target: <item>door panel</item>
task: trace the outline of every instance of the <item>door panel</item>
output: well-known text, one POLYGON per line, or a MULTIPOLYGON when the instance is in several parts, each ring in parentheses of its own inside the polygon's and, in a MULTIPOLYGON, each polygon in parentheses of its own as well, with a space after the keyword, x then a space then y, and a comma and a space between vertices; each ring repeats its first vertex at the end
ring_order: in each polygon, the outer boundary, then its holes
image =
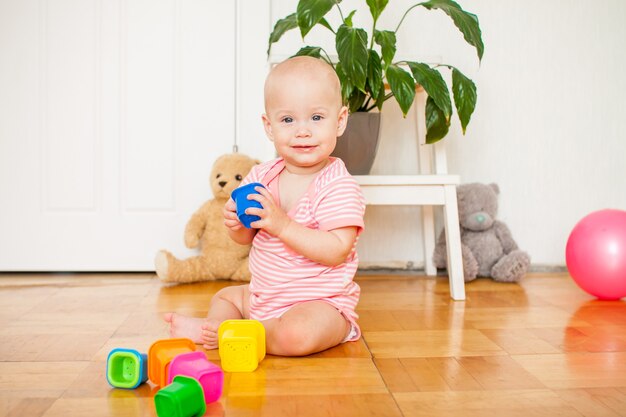
MULTIPOLYGON (((261 126, 236 129, 236 13, 263 16, 268 4, 245 1, 215 2, 184 0, 0 0, 0 261, 0 271, 152 271, 155 252, 164 247, 185 258, 194 252, 183 247, 182 236, 187 219, 211 194, 207 178, 214 160, 220 155, 231 151, 237 130, 257 133, 259 146, 239 149, 255 157, 267 158, 261 126)), ((245 47, 264 51, 268 19, 259 23, 263 33, 245 33, 245 47)), ((248 68, 255 67, 254 77, 264 77, 265 63, 258 56, 241 58, 248 68)), ((253 103, 262 102, 261 89, 249 96, 253 103)), ((248 124, 249 115, 240 119, 248 124)))

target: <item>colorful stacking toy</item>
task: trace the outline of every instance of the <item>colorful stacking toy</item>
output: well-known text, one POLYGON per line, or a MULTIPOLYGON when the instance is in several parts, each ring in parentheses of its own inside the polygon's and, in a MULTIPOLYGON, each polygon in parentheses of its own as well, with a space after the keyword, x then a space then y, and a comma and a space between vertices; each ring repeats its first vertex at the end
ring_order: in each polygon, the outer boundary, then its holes
POLYGON ((203 389, 205 402, 210 403, 218 400, 222 394, 224 375, 222 369, 208 360, 204 352, 197 351, 177 355, 171 362, 169 369, 169 377, 168 381, 171 383, 177 375, 182 375, 194 378, 199 382, 203 389))
POLYGON ((218 343, 222 369, 228 372, 250 372, 254 371, 265 356, 265 330, 263 326, 259 321, 253 320, 226 320, 220 326, 218 330, 218 343))
MULTIPOLYGON (((157 417, 199 417, 205 414, 206 404, 219 400, 222 394, 224 382, 224 373, 221 368, 208 360, 204 352, 196 351, 196 346, 192 340, 184 338, 158 340, 151 345, 147 355, 132 349, 116 348, 109 353, 107 360, 107 379, 110 385, 116 388, 132 389, 149 380, 161 388, 155 395, 154 400, 157 417)), ((219 352, 223 369, 230 372, 252 372, 265 357, 265 329, 258 320, 227 320, 221 324, 218 330, 219 352)))
POLYGON ((107 358, 107 380, 110 385, 117 388, 133 389, 147 381, 147 355, 132 349, 116 348, 111 351, 107 358))
POLYGON ((158 391, 154 398, 155 405, 157 416, 162 417, 198 417, 203 416, 206 410, 206 405, 202 387, 198 381, 193 378, 181 375, 175 376, 172 383, 158 391))
POLYGON ((148 376, 151 382, 158 386, 163 387, 166 385, 169 379, 168 374, 171 361, 178 355, 185 353, 191 352, 196 350, 196 346, 192 340, 184 338, 178 339, 167 339, 159 340, 152 344, 148 353, 148 376))

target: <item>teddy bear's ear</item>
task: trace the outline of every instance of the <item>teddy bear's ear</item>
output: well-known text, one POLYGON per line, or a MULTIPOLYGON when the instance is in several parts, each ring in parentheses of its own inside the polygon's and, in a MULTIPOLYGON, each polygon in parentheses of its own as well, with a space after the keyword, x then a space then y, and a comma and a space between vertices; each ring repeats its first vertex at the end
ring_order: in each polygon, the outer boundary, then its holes
POLYGON ((491 187, 498 196, 500 192, 499 186, 496 183, 492 183, 488 185, 491 187))

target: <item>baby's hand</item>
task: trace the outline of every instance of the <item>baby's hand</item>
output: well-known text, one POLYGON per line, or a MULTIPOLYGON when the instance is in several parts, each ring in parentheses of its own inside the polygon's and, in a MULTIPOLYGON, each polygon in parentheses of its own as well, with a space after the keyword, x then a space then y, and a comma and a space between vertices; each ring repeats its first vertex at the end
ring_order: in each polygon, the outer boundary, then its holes
POLYGON ((263 229, 274 236, 279 237, 289 224, 291 220, 281 207, 277 206, 271 194, 266 188, 260 187, 255 187, 255 190, 261 194, 251 194, 247 197, 251 200, 254 200, 260 203, 264 207, 260 208, 253 207, 246 209, 246 214, 259 216, 261 219, 251 223, 251 228, 263 229))
POLYGON ((236 212, 237 208, 235 202, 230 198, 226 203, 223 209, 224 223, 226 227, 232 231, 236 231, 242 228, 243 226, 238 217, 236 212))

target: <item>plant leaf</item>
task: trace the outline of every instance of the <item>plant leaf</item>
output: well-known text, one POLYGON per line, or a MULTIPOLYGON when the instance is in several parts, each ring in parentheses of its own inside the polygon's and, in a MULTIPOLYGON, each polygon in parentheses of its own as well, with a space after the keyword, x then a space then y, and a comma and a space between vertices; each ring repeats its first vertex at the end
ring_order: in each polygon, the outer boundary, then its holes
POLYGON ((354 15, 356 12, 356 10, 353 10, 344 20, 345 24, 350 27, 353 27, 353 24, 352 19, 354 15))
POLYGON ((388 0, 366 0, 373 18, 376 21, 382 12, 385 8, 388 2, 388 0))
POLYGON ((445 137, 449 129, 449 123, 446 122, 445 116, 442 110, 438 108, 433 98, 429 96, 427 99, 425 114, 426 112, 426 126, 427 130, 426 139, 426 144, 433 144, 445 137))
POLYGON ((380 88, 383 84, 382 79, 382 71, 381 58, 375 50, 371 49, 370 48, 369 53, 367 71, 367 85, 372 96, 374 98, 378 97, 380 88))
POLYGON ((396 52, 396 37, 395 32, 391 31, 380 31, 376 30, 374 34, 374 39, 377 44, 381 46, 382 57, 385 63, 385 69, 391 64, 396 52))
POLYGON ((364 103, 366 98, 366 94, 357 89, 354 89, 351 94, 349 98, 348 103, 350 113, 353 113, 358 111, 364 103))
POLYGON ((297 23, 300 29, 303 40, 309 32, 332 8, 337 3, 333 0, 300 0, 297 6, 296 17, 297 15, 297 23))
POLYGON ((387 68, 386 75, 391 90, 396 99, 399 104, 403 114, 405 117, 412 104, 415 96, 415 82, 411 75, 406 71, 397 66, 392 64, 387 68))
POLYGON ((364 29, 354 28, 342 24, 337 31, 336 42, 336 48, 343 71, 353 86, 364 92, 367 72, 368 53, 367 46, 367 34, 364 29))
POLYGON ((347 105, 349 101, 350 96, 354 88, 350 81, 347 77, 342 67, 341 63, 336 63, 335 70, 340 81, 341 87, 342 100, 343 104, 347 105))
POLYGON ((272 44, 278 41, 283 35, 286 32, 297 27, 298 26, 295 13, 277 21, 271 34, 270 34, 268 47, 267 54, 269 56, 272 44))
POLYGON ((455 104, 461 124, 463 132, 465 135, 466 128, 475 109, 477 98, 476 86, 473 81, 468 78, 455 68, 453 68, 452 75, 452 88, 455 104))
POLYGON ((330 30, 331 32, 335 33, 335 32, 328 22, 325 18, 322 18, 318 23, 323 26, 330 30))
POLYGON ((407 62, 417 83, 423 86, 428 95, 433 98, 439 109, 443 111, 446 120, 448 123, 452 113, 452 106, 448 89, 448 87, 440 72, 428 66, 427 64, 414 62, 407 62))
POLYGON ((320 47, 306 46, 300 49, 294 56, 309 56, 317 58, 321 58, 321 52, 322 48, 320 47))
POLYGON ((379 92, 378 96, 374 99, 377 108, 380 112, 382 109, 382 107, 385 100, 385 85, 383 81, 381 81, 379 92))
POLYGON ((440 9, 450 16, 457 27, 462 33, 465 39, 468 43, 476 48, 479 60, 481 60, 484 52, 484 47, 481 35, 481 31, 477 16, 465 11, 455 2, 451 0, 430 0, 421 4, 421 5, 430 10, 433 9, 440 9))

